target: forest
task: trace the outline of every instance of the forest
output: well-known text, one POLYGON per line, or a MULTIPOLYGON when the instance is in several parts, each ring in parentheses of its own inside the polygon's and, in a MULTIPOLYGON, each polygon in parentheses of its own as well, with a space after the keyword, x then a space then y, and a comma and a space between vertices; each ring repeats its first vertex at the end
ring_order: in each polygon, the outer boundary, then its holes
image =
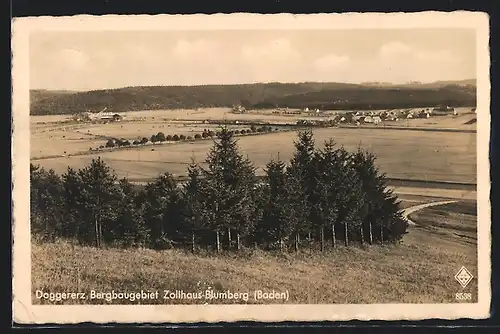
POLYGON ((332 110, 361 109, 366 110, 429 107, 440 105, 447 105, 453 107, 474 107, 476 103, 476 87, 472 85, 461 85, 448 83, 434 86, 422 85, 380 86, 334 83, 265 83, 260 84, 188 86, 162 86, 132 87, 82 92, 62 91, 30 90, 30 115, 46 115, 69 114, 91 111, 96 112, 106 107, 109 112, 124 112, 128 111, 225 107, 230 108, 237 104, 249 109, 266 109, 279 107, 298 108, 316 108, 332 110))

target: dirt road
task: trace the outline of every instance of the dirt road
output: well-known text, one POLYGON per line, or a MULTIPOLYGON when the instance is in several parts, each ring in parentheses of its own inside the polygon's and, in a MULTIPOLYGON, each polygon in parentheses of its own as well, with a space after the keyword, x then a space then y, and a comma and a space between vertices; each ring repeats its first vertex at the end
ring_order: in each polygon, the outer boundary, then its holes
POLYGON ((456 200, 452 200, 450 201, 442 201, 427 203, 410 207, 403 210, 403 217, 407 219, 409 225, 417 225, 407 217, 414 212, 425 208, 435 206, 453 203, 459 202, 456 200))

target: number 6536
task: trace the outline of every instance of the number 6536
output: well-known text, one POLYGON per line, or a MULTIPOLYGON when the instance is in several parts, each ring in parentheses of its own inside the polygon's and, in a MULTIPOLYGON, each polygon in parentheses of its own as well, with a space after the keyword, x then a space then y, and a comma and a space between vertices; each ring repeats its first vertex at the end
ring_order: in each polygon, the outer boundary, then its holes
POLYGON ((466 293, 460 292, 455 294, 455 299, 458 300, 471 300, 472 298, 472 294, 470 293, 466 293))

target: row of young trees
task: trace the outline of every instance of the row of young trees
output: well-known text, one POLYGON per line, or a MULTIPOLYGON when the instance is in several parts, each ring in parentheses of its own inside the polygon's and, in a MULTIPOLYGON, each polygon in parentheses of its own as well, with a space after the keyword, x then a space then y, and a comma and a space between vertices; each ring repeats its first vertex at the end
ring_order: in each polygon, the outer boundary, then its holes
POLYGON ((33 233, 46 239, 72 238, 89 245, 120 244, 124 246, 143 246, 157 249, 171 247, 190 247, 193 251, 198 247, 218 250, 257 246, 264 249, 298 249, 306 242, 316 241, 324 251, 328 240, 333 248, 341 240, 347 247, 351 242, 364 243, 398 242, 406 232, 407 222, 401 215, 396 196, 386 189, 385 177, 375 166, 375 156, 361 149, 351 154, 342 147, 337 148, 333 140, 327 141, 321 149, 316 148, 312 132, 308 130, 299 132, 293 158, 286 164, 278 158, 268 162, 263 180, 257 177, 254 165, 239 152, 234 134, 225 126, 217 134, 204 166, 193 162, 188 167, 188 181, 181 185, 167 172, 143 187, 134 186, 125 179, 118 180, 114 172, 100 158, 93 160, 89 166, 79 170, 69 168, 63 176, 31 164, 31 224, 33 233))
MULTIPOLYGON (((198 133, 193 136, 189 135, 187 136, 183 134, 179 135, 177 134, 164 136, 166 135, 162 132, 158 132, 157 134, 153 134, 149 139, 145 137, 135 140, 131 143, 129 140, 121 139, 109 139, 103 147, 110 148, 117 147, 121 147, 135 145, 143 145, 149 142, 153 143, 169 141, 177 141, 199 139, 213 138, 216 134, 214 131, 205 129, 202 133, 198 133)), ((272 132, 273 130, 272 126, 265 125, 261 127, 257 127, 253 125, 248 129, 232 129, 233 133, 237 135, 240 134, 246 134, 258 132, 258 133, 267 132, 272 132)))

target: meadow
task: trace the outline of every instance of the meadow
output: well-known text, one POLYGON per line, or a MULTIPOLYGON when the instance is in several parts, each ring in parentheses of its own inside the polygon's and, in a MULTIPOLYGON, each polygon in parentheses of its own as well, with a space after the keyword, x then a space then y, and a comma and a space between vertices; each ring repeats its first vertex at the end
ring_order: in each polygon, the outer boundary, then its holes
MULTIPOLYGON (((78 246, 65 242, 46 244, 32 242, 32 292, 41 289, 50 292, 75 291, 88 293, 91 289, 101 291, 135 292, 142 290, 182 290, 186 292, 194 292, 211 288, 215 291, 250 292, 255 290, 289 292, 289 301, 268 299, 268 303, 416 303, 455 303, 455 292, 471 292, 473 302, 477 302, 477 247, 474 239, 453 233, 460 227, 473 228, 476 217, 474 202, 463 202, 452 205, 423 209, 411 217, 418 225, 410 227, 401 244, 351 247, 347 248, 341 245, 322 253, 315 249, 302 248, 299 253, 274 254, 248 249, 239 253, 205 254, 193 254, 179 250, 156 251, 143 249, 98 249, 78 246), (454 276, 463 264, 475 277, 465 289, 461 288, 454 276), (450 212, 445 220, 441 220, 443 211, 450 212)), ((429 198, 403 197, 403 207, 429 201, 429 198)), ((173 303, 204 303, 204 300, 186 301, 160 299, 150 303, 160 304, 173 303)), ((33 299, 34 304, 50 302, 33 299)), ((78 303, 100 303, 95 301, 76 301, 78 303)), ((59 303, 67 304, 75 301, 64 301, 59 303)), ((264 303, 251 300, 247 303, 264 303)))
MULTIPOLYGON (((451 181, 472 183, 476 182, 476 133, 449 133, 429 131, 408 131, 384 129, 358 129, 326 128, 313 130, 318 146, 331 137, 340 145, 351 151, 361 147, 369 150, 377 155, 377 164, 388 177, 436 181, 451 181)), ((198 163, 204 160, 212 144, 212 139, 191 142, 167 143, 160 145, 140 147, 76 156, 59 157, 32 161, 46 168, 52 168, 59 173, 64 173, 67 167, 81 168, 99 155, 117 172, 119 177, 128 177, 135 180, 145 180, 153 178, 166 171, 178 176, 185 175, 187 166, 193 157, 198 163)), ((241 149, 256 165, 258 174, 262 174, 264 166, 272 158, 279 158, 285 161, 290 159, 294 149, 293 144, 297 134, 293 131, 239 137, 238 143, 241 149)), ((67 141, 59 144, 55 142, 52 146, 67 145, 67 141)), ((32 145, 40 145, 32 141, 32 145)))

